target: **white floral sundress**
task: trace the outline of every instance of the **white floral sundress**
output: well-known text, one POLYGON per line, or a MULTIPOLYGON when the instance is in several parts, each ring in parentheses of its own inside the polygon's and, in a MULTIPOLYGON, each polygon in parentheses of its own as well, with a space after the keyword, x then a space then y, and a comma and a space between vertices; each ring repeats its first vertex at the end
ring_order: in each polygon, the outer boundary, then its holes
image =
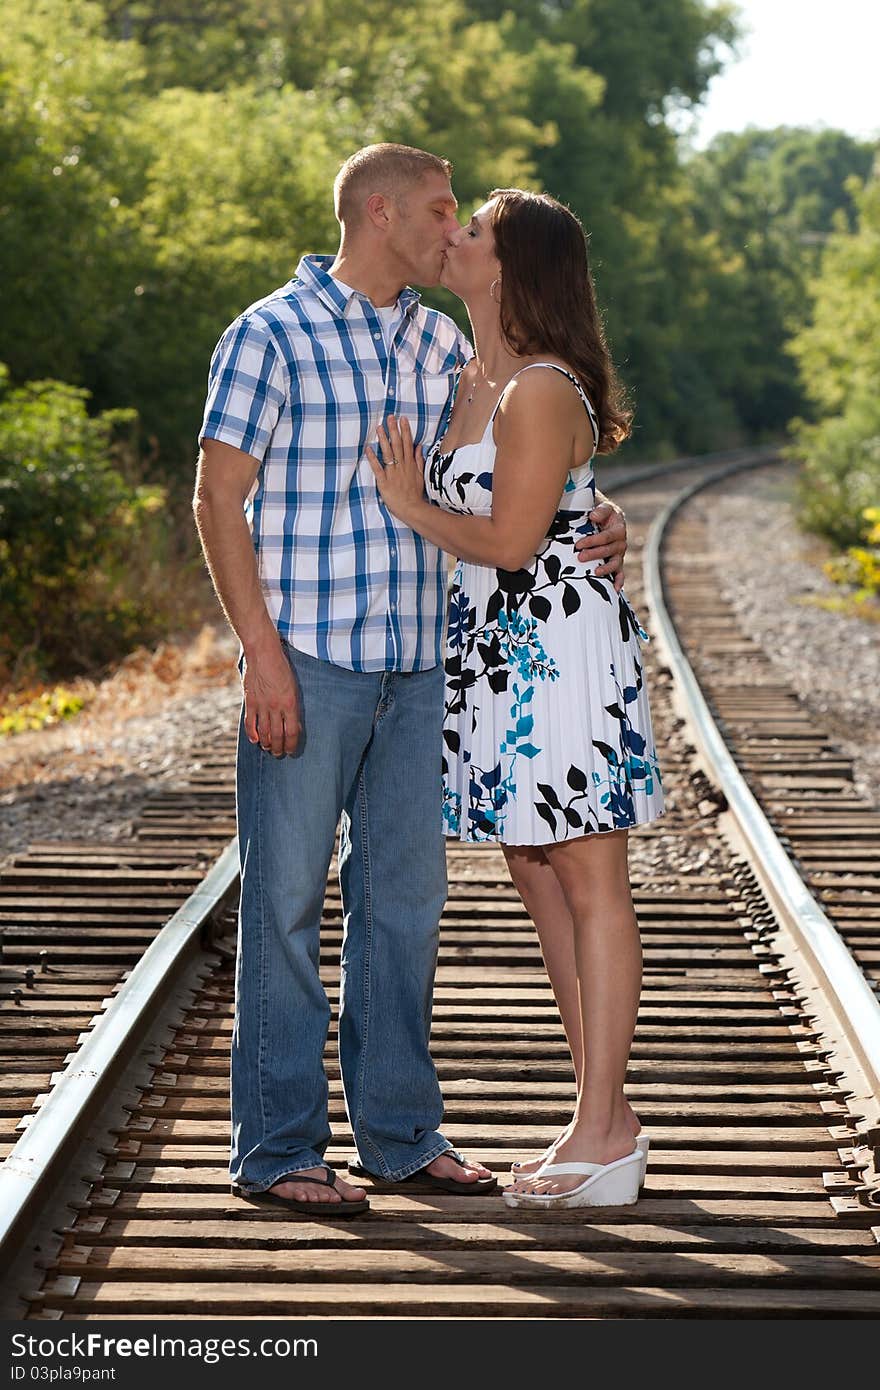
MULTIPOLYGON (((592 459, 569 472, 556 514, 537 554, 527 567, 513 572, 458 560, 451 586, 445 660, 446 687, 443 738, 443 821, 445 834, 470 842, 492 841, 524 845, 553 844, 591 833, 612 831, 651 821, 663 813, 663 797, 639 646, 647 637, 626 598, 575 557, 575 541, 596 529, 587 516, 596 503, 592 459)), ((493 425, 500 399, 481 441, 444 453, 441 439, 426 462, 426 490, 431 501, 449 511, 469 515, 491 514, 494 453, 493 425)), ((588 412, 596 444, 599 436, 596 416, 576 377, 554 363, 531 363, 521 371, 544 365, 561 372, 575 385, 588 412)))

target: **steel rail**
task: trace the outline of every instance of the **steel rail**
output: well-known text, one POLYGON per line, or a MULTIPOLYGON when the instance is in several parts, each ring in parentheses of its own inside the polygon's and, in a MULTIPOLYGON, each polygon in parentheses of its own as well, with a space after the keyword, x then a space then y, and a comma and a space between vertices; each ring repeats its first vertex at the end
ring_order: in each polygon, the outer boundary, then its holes
MULTIPOLYGON (((168 921, 70 1059, 4 1164, 0 1165, 0 1259, 6 1260, 16 1249, 87 1124, 111 1093, 114 1081, 141 1043, 144 1025, 197 949, 203 928, 234 888, 239 870, 237 839, 232 839, 209 871, 204 881, 168 921)), ((693 723, 711 763, 733 806, 742 803, 744 822, 757 826, 748 843, 758 866, 770 859, 775 876, 770 888, 775 904, 792 902, 807 924, 803 938, 835 997, 851 1002, 845 1018, 854 1017, 865 1049, 860 1055, 880 1091, 880 1007, 835 929, 797 875, 721 740, 671 623, 662 594, 659 554, 663 531, 671 516, 696 492, 739 470, 768 464, 774 451, 766 449, 741 449, 650 465, 636 465, 624 476, 610 480, 615 490, 692 467, 719 466, 677 495, 653 525, 647 544, 645 564, 647 598, 663 636, 679 686, 686 689, 695 713, 693 723)))
POLYGON ((0 1169, 0 1263, 7 1264, 87 1124, 108 1097, 116 1077, 132 1057, 142 1038, 143 1027, 172 987, 181 970, 198 949, 203 930, 237 882, 239 867, 237 840, 230 841, 199 886, 165 924, 75 1052, 36 1113, 29 1120, 27 1128, 0 1169))
MULTIPOLYGON (((40 1206, 85 1127, 112 1090, 113 1082, 132 1056, 140 1040, 144 1024, 191 956, 203 927, 231 891, 238 877, 238 842, 233 837, 203 881, 159 933, 54 1082, 40 1109, 29 1117, 26 1130, 0 1168, 0 1258, 6 1263, 24 1238, 30 1221, 40 1206)), ((738 449, 708 455, 678 458, 655 464, 636 464, 610 483, 616 491, 662 475, 697 466, 726 465, 733 469, 766 460, 768 450, 738 449)))
POLYGON ((732 464, 688 485, 669 501, 653 523, 646 544, 643 563, 646 600, 684 702, 697 743, 716 782, 723 791, 758 878, 771 903, 816 974, 844 1036, 862 1068, 874 1099, 880 1096, 880 1003, 836 928, 797 871, 728 748, 705 699, 695 673, 681 645, 665 600, 661 554, 664 535, 671 520, 692 497, 729 475, 764 461, 732 464))
POLYGON ((728 465, 727 472, 772 462, 778 455, 778 447, 770 445, 740 448, 695 456, 684 456, 658 463, 628 465, 611 458, 603 459, 602 464, 611 470, 611 476, 607 480, 608 486, 615 491, 642 483, 658 477, 682 471, 719 465, 718 477, 726 470, 721 466, 728 465))

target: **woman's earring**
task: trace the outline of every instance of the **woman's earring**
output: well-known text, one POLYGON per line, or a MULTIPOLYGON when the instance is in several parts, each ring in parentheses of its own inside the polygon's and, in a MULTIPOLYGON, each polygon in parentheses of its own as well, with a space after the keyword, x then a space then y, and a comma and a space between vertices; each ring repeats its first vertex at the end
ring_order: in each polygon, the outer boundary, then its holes
POLYGON ((492 298, 493 302, 500 303, 500 300, 496 300, 494 291, 496 285, 500 284, 500 277, 496 277, 496 278, 492 283, 490 287, 489 292, 490 298, 492 298))

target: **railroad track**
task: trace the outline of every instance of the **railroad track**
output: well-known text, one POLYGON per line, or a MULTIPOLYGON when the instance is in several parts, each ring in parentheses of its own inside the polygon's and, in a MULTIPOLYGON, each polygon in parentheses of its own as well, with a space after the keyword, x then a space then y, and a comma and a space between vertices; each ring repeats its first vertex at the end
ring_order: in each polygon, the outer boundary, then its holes
POLYGON ((666 588, 676 629, 724 739, 759 802, 806 883, 827 911, 876 994, 880 994, 880 810, 855 791, 852 761, 837 748, 829 721, 810 712, 729 607, 716 601, 721 578, 712 560, 708 526, 713 491, 707 488, 671 517, 665 546, 676 556, 674 571, 666 575, 666 588))
MULTIPOLYGON (((876 1316, 880 1310, 880 1211, 867 1205, 878 1114, 857 1039, 825 999, 815 960, 777 917, 761 870, 737 838, 726 799, 695 754, 696 731, 680 717, 670 650, 648 647, 653 710, 669 802, 667 816, 632 836, 632 878, 644 942, 645 984, 627 1091, 654 1138, 646 1192, 634 1208, 545 1214, 505 1208, 499 1199, 374 1192, 370 1216, 356 1222, 288 1220, 246 1206, 229 1195, 227 1065, 233 994, 229 901, 235 886, 228 855, 213 872, 213 888, 171 920, 180 966, 158 937, 148 951, 150 1024, 132 1043, 114 1042, 117 1074, 106 1095, 89 1094, 87 1124, 57 1138, 54 1170, 37 1133, 89 1081, 88 1053, 110 1029, 89 1026, 103 999, 116 998, 104 1017, 121 1033, 144 968, 131 969, 163 917, 179 905, 232 833, 231 750, 217 750, 151 803, 130 846, 37 846, 0 879, 5 937, 1 973, 7 1152, 27 1112, 80 1039, 83 1045, 0 1171, 0 1195, 29 1187, 42 1165, 58 1186, 54 1201, 7 1223, 7 1248, 19 1247, 7 1288, 7 1316, 36 1318, 375 1317, 876 1316), (8 1072, 26 1060, 27 1081, 16 1088, 8 1072)), ((441 932, 432 1044, 448 1105, 444 1133, 497 1171, 549 1141, 567 1117, 575 1088, 532 928, 510 887, 497 849, 449 845, 450 897, 441 932)), ((870 928, 841 912, 862 889, 840 878, 841 860, 818 840, 794 841, 788 807, 817 814, 825 787, 787 786, 784 742, 770 772, 755 763, 758 714, 787 739, 801 719, 775 681, 749 690, 751 714, 735 725, 736 693, 722 683, 709 698, 731 697, 723 718, 758 794, 784 827, 793 851, 870 971, 870 928)), ((707 572, 681 569, 674 527, 695 524, 690 509, 671 522, 666 590, 686 642, 720 665, 726 641, 743 667, 734 629, 708 614, 701 595, 707 572)), ((685 475, 645 471, 626 498, 635 549, 685 475)), ((342 906, 331 870, 323 924, 321 970, 335 1012, 342 906)), ((335 1141, 327 1159, 342 1166, 350 1153, 333 1035, 327 1057, 335 1141)), ((809 733, 811 772, 846 781, 834 744, 809 733)), ((853 874, 877 857, 868 807, 853 874)), ((637 580, 627 586, 637 606, 644 602, 637 580)), ((690 532, 687 549, 710 562, 690 532)))

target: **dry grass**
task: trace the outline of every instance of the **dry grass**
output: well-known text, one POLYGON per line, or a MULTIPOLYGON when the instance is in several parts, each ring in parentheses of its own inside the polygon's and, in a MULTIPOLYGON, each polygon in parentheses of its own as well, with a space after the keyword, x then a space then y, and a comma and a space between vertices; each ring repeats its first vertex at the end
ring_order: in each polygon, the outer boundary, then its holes
MULTIPOLYGON (((238 646, 226 626, 219 623, 205 624, 194 637, 163 642, 153 650, 136 649, 102 680, 79 678, 65 682, 65 690, 84 703, 81 711, 68 719, 40 729, 11 734, 0 740, 0 790, 94 773, 98 770, 120 768, 119 738, 128 722, 146 719, 161 712, 171 714, 176 703, 236 682, 235 659, 238 646)), ((42 693, 40 686, 18 694, 16 700, 30 700, 42 693)))

